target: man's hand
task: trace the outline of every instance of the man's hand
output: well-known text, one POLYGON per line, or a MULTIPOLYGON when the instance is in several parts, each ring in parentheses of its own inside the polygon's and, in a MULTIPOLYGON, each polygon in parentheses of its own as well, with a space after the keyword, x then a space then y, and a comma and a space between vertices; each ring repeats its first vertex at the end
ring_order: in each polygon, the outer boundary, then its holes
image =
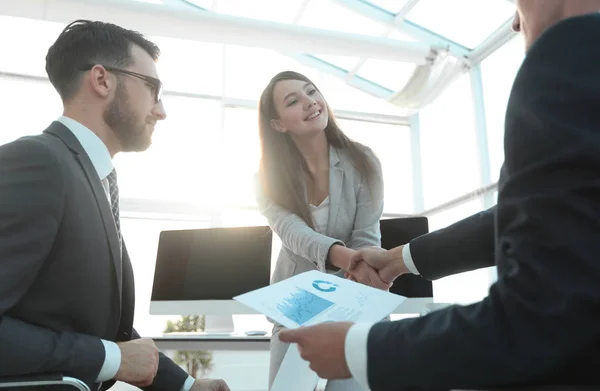
POLYGON ((378 273, 375 269, 364 262, 359 262, 353 269, 351 273, 346 271, 345 277, 351 280, 357 282, 379 289, 387 291, 393 285, 382 281, 378 273))
POLYGON ((352 377, 345 358, 345 342, 346 336, 352 324, 348 322, 329 322, 314 326, 295 329, 285 329, 279 332, 279 338, 282 342, 297 343, 301 357, 310 363, 310 368, 318 374, 322 379, 343 379, 352 377))
POLYGON ((197 379, 194 383, 190 390, 191 391, 230 391, 230 389, 224 380, 218 379, 197 379))
POLYGON ((126 342, 118 343, 121 353, 121 364, 117 373, 114 379, 139 387, 148 386, 152 384, 157 372, 159 359, 159 352, 152 339, 143 338, 145 339, 137 339, 126 342))
POLYGON ((409 272, 404 262, 402 255, 403 246, 399 246, 389 251, 381 248, 376 247, 364 248, 357 251, 351 258, 348 272, 351 276, 363 261, 364 262, 373 268, 378 271, 379 276, 382 281, 387 284, 391 284, 398 276, 409 272))

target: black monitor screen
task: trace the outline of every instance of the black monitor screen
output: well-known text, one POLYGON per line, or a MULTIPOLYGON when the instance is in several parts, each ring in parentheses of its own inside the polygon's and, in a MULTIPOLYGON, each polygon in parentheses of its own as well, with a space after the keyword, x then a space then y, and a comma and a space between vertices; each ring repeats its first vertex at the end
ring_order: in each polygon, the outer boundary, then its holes
POLYGON ((161 232, 159 242, 151 301, 190 300, 229 300, 238 295, 269 285, 272 241, 272 231, 266 225, 257 227, 237 227, 168 231, 161 232))
MULTIPOLYGON (((426 217, 410 217, 406 218, 381 219, 380 223, 382 242, 382 247, 386 249, 390 249, 407 243, 411 240, 428 232, 428 222, 426 217)), ((406 274, 401 276, 395 280, 390 292, 410 298, 424 298, 433 297, 433 291, 431 282, 419 276, 410 274, 406 274)))

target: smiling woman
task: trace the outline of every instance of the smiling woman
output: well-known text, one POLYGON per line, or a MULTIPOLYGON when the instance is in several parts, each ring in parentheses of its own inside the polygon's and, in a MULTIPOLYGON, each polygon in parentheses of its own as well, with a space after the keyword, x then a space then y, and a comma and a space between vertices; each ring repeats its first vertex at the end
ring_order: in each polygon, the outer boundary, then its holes
MULTIPOLYGON (((259 133, 262 153, 259 172, 259 209, 282 243, 271 281, 277 282, 308 270, 316 270, 343 275, 355 250, 362 247, 380 245, 379 221, 383 212, 383 188, 380 162, 370 148, 349 139, 340 129, 325 98, 311 80, 299 73, 288 71, 277 74, 267 85, 259 102, 259 133)), ((275 324, 271 344, 270 385, 274 382, 280 365, 289 346, 279 341, 278 334, 283 326, 275 324)), ((382 289, 388 288, 371 268, 362 263, 363 267, 353 277, 356 281, 382 289)), ((333 381, 348 390, 361 389, 353 380, 333 381)))
POLYGON ((310 227, 314 223, 310 213, 310 205, 319 206, 326 198, 329 192, 329 177, 330 147, 342 150, 349 155, 351 162, 372 189, 376 174, 375 162, 368 156, 372 151, 362 145, 351 140, 343 133, 322 94, 310 80, 299 73, 289 71, 280 73, 273 78, 262 94, 259 105, 259 130, 262 154, 260 172, 261 185, 265 195, 278 204, 301 217, 310 227))

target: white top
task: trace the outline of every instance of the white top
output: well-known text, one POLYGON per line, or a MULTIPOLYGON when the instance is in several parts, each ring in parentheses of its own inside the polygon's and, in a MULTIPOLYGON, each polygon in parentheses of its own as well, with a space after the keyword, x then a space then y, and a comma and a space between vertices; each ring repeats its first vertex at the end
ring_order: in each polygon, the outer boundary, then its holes
POLYGON ((326 235, 327 226, 328 224, 329 208, 330 204, 329 200, 329 196, 327 196, 318 207, 311 204, 309 204, 311 212, 315 226, 315 231, 321 234, 326 235))

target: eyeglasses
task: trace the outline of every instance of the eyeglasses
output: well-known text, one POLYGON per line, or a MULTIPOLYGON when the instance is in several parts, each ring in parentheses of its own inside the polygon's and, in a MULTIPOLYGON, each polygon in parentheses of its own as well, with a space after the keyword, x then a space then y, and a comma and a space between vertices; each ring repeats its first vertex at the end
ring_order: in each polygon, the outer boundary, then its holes
MULTIPOLYGON (((140 79, 151 85, 154 89, 155 99, 156 104, 162 100, 163 87, 162 83, 159 79, 138 73, 109 66, 101 65, 108 71, 116 72, 126 74, 140 79)), ((82 71, 90 70, 97 64, 88 64, 79 69, 82 71)))

